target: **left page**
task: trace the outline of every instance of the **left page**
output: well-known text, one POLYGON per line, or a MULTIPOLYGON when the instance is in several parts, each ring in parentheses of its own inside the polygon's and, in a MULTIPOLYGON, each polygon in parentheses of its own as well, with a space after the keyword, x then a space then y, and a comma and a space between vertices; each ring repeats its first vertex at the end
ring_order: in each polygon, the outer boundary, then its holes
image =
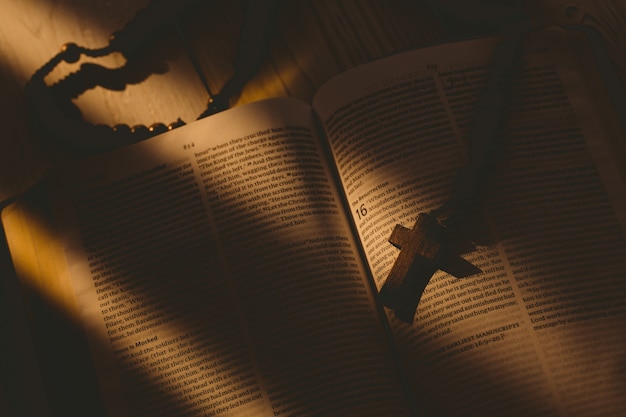
POLYGON ((312 110, 306 104, 280 98, 230 110, 125 149, 85 161, 49 179, 48 191, 58 226, 49 239, 62 243, 80 316, 90 346, 107 414, 112 416, 315 415, 410 415, 410 408, 394 358, 345 215, 316 136, 312 110))

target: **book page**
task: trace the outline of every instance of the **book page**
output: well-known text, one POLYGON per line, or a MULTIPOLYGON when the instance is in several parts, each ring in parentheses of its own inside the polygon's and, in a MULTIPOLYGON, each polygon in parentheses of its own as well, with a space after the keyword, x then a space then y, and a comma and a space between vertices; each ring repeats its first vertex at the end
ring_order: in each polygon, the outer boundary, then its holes
MULTIPOLYGON (((556 29, 533 33, 522 48, 524 53, 514 79, 499 146, 479 209, 468 222, 475 250, 463 256, 483 272, 459 279, 438 270, 424 290, 412 325, 400 321, 388 310, 388 317, 417 403, 424 415, 450 416, 519 415, 620 415, 626 413, 623 395, 626 378, 624 363, 626 280, 626 208, 624 186, 606 142, 622 143, 625 139, 601 84, 594 70, 588 46, 575 34, 556 29)), ((411 229, 417 216, 442 205, 448 196, 455 171, 469 161, 467 133, 473 118, 476 101, 485 86, 496 38, 438 46, 394 56, 351 71, 323 86, 313 103, 328 134, 340 178, 377 288, 381 288, 399 252, 388 240, 397 223, 411 229)))
POLYGON ((50 189, 84 326, 91 345, 108 416, 211 416, 404 415, 410 414, 409 404, 369 286, 350 227, 316 135, 312 109, 301 102, 277 99, 236 108, 107 155, 88 160, 52 179, 50 189))

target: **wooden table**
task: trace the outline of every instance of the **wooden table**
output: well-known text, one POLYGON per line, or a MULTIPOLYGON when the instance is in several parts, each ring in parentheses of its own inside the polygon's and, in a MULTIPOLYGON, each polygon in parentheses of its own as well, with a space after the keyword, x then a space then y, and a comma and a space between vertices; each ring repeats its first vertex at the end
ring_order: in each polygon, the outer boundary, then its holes
MULTIPOLYGON (((267 58, 234 105, 274 96, 290 96, 309 101, 317 88, 330 77, 353 66, 402 49, 414 47, 443 38, 444 33, 425 6, 415 1, 402 0, 334 1, 281 1, 267 58)), ((0 201, 19 194, 35 183, 43 173, 69 156, 45 137, 37 137, 31 128, 23 91, 25 83, 37 69, 58 52, 63 44, 70 41, 89 48, 105 47, 112 32, 119 30, 141 9, 148 4, 147 0, 126 1, 120 0, 85 2, 74 0, 46 0, 35 2, 3 2, 0 6, 0 57, 0 95, 3 101, 2 122, 4 134, 0 135, 0 201)), ((207 94, 178 37, 172 31, 153 46, 155 55, 168 54, 167 68, 155 68, 159 73, 120 92, 97 88, 86 92, 75 100, 86 120, 95 124, 151 125, 156 122, 192 121, 206 108, 207 94)), ((243 2, 205 1, 179 23, 211 89, 217 92, 230 76, 243 16, 243 2)), ((61 65, 51 76, 50 83, 78 69, 79 65, 90 60, 82 58, 79 63, 61 65)), ((120 54, 99 60, 91 60, 110 67, 119 67, 125 62, 120 54)))
MULTIPOLYGON (((269 53, 260 69, 247 85, 234 105, 274 96, 289 96, 309 101, 317 88, 332 76, 351 67, 404 49, 417 47, 446 38, 446 34, 426 5, 418 0, 302 0, 280 2, 269 53)), ((24 86, 35 71, 59 51, 62 45, 70 41, 89 48, 105 47, 112 32, 122 29, 150 0, 101 0, 86 2, 78 0, 42 0, 38 1, 4 1, 0 3, 0 97, 2 101, 0 145, 0 202, 20 194, 37 182, 46 171, 70 156, 49 138, 35 133, 26 108, 24 86)), ((205 109, 207 94, 178 37, 172 32, 154 46, 155 54, 169 54, 166 68, 153 69, 162 72, 119 92, 100 88, 87 91, 75 100, 86 120, 95 124, 151 125, 156 122, 192 121, 205 109)), ((243 17, 243 2, 223 1, 206 1, 179 23, 205 78, 214 92, 219 90, 232 73, 232 65, 243 17)), ((583 23, 598 28, 606 39, 610 54, 624 75, 626 66, 625 37, 622 30, 626 25, 626 3, 622 0, 526 0, 537 25, 583 23)), ((79 63, 62 65, 50 77, 50 83, 78 69, 79 65, 90 60, 82 59, 79 63)), ((120 54, 95 61, 114 68, 124 64, 120 54)))
MULTIPOLYGON (((289 96, 309 102, 317 88, 334 75, 354 66, 404 49, 417 47, 446 39, 446 33, 427 6, 418 0, 302 0, 281 2, 269 51, 261 67, 232 104, 237 105, 268 97, 289 96)), ((24 86, 35 71, 60 50, 61 45, 70 41, 93 49, 106 45, 111 33, 122 28, 137 12, 148 4, 148 0, 66 0, 4 1, 0 1, 0 119, 3 131, 0 135, 0 203, 17 196, 30 188, 52 167, 76 156, 47 137, 35 134, 26 105, 24 86)), ((154 53, 168 55, 167 66, 153 69, 159 73, 121 91, 113 91, 97 88, 86 92, 75 100, 86 120, 95 124, 151 125, 156 122, 170 123, 178 118, 192 122, 205 108, 208 96, 177 34, 172 31, 154 46, 154 53)), ((197 57, 202 74, 213 91, 219 91, 231 74, 243 13, 242 1, 206 1, 189 17, 179 22, 193 54, 197 57)), ((626 82, 626 0, 526 0, 527 6, 537 26, 580 23, 596 28, 603 37, 620 76, 626 82)), ((25 397, 41 395, 31 377, 38 367, 32 366, 32 350, 25 320, 17 286, 3 281, 1 304, 8 306, 0 323, 2 334, 13 342, 1 354, 3 367, 2 384, 8 388, 0 390, 0 415, 13 416, 15 402, 32 412, 38 405, 21 398, 11 399, 27 386, 30 391, 25 397)), ((52 82, 78 69, 78 64, 64 64, 50 77, 52 82)), ((114 69, 124 64, 123 56, 115 55, 97 61, 114 69)), ((11 269, 7 259, 0 259, 0 275, 11 269)))

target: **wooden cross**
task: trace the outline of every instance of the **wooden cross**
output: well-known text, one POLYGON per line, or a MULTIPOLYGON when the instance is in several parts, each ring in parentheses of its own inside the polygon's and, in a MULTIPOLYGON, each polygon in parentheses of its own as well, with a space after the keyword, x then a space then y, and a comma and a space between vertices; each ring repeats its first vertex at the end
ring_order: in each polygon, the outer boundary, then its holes
POLYGON ((408 323, 412 323, 421 295, 433 274, 438 270, 442 270, 458 278, 469 276, 481 272, 479 268, 463 259, 457 251, 451 251, 447 242, 448 232, 444 226, 440 224, 433 215, 421 213, 418 217, 413 228, 409 229, 397 224, 388 241, 401 250, 379 294, 382 304, 393 310, 397 318, 408 323))
MULTIPOLYGON (((458 225, 467 204, 478 197, 478 186, 489 168, 491 156, 498 133, 503 108, 509 93, 509 88, 519 49, 526 34, 531 28, 529 17, 523 11, 523 1, 509 1, 504 7, 498 2, 476 2, 479 17, 491 16, 490 21, 505 35, 494 51, 494 63, 486 88, 477 104, 477 114, 468 135, 468 141, 472 146, 469 164, 458 171, 450 198, 438 211, 451 210, 458 225)), ((383 305, 392 309, 400 320, 412 323, 422 293, 434 273, 439 269, 460 278, 479 273, 480 269, 460 257, 466 250, 461 248, 458 237, 452 237, 452 232, 438 222, 437 217, 431 214, 419 214, 413 229, 407 229, 400 225, 395 226, 389 241, 401 251, 380 293, 380 298, 383 305)), ((463 10, 452 5, 462 2, 446 2, 445 8, 450 8, 450 15, 464 20, 463 10)), ((433 8, 438 9, 440 1, 431 1, 433 8)))

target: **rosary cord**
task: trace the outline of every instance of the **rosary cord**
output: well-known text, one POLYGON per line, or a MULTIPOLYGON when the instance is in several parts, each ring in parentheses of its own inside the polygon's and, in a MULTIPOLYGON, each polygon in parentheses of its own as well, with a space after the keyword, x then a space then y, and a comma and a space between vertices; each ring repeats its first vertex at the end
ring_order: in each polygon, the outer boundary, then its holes
MULTIPOLYGON (((122 123, 112 127, 104 125, 94 125, 83 120, 81 110, 71 102, 86 90, 99 86, 115 90, 123 90, 127 84, 139 82, 151 74, 142 57, 145 47, 170 27, 178 28, 177 19, 200 0, 153 0, 147 8, 141 10, 119 31, 113 34, 108 45, 98 49, 90 49, 71 43, 64 45, 62 50, 35 72, 25 87, 26 96, 31 114, 47 138, 51 136, 71 150, 90 153, 112 149, 139 141, 185 124, 181 119, 168 125, 156 123, 149 127, 139 125, 131 127, 122 123), (47 85, 45 79, 61 62, 76 63, 84 56, 94 58, 102 57, 113 52, 120 52, 127 60, 127 65, 114 71, 92 63, 83 64, 78 71, 68 75, 53 85, 47 85)), ((205 117, 228 108, 231 97, 239 92, 256 71, 264 56, 271 26, 270 21, 278 0, 249 0, 233 75, 218 95, 213 96, 197 64, 196 69, 209 94, 207 108, 198 118, 205 117)), ((187 53, 192 62, 196 62, 192 51, 188 49, 187 53)), ((180 39, 187 45, 184 36, 180 39)))

